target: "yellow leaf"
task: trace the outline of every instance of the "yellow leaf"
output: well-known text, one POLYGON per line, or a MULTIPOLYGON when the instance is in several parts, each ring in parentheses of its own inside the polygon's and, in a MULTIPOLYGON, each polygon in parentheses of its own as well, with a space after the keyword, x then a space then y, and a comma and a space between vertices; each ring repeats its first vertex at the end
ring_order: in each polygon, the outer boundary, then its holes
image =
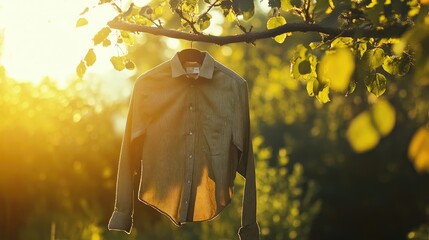
POLYGON ((346 133, 346 137, 351 146, 354 151, 358 153, 362 153, 372 149, 379 143, 380 137, 377 131, 374 127, 371 121, 371 117, 369 111, 364 111, 354 118, 351 122, 348 128, 346 133))
POLYGON ((85 61, 87 66, 91 66, 95 63, 96 59, 96 56, 92 48, 90 49, 89 49, 85 57, 85 61))
POLYGON ((125 68, 129 70, 133 70, 135 67, 135 66, 134 62, 128 59, 125 64, 125 68))
POLYGON ((228 11, 227 15, 225 17, 228 22, 234 22, 236 20, 236 16, 233 11, 228 11))
POLYGON ((166 2, 162 2, 162 3, 154 8, 154 13, 155 17, 160 17, 162 16, 165 3, 166 2))
POLYGON ((86 66, 84 62, 82 60, 77 67, 76 70, 76 72, 79 78, 82 78, 86 71, 86 66))
POLYGON ((359 43, 358 46, 358 51, 361 58, 366 51, 367 49, 367 43, 365 42, 361 42, 363 43, 359 43))
POLYGON ((414 135, 411 141, 409 146, 408 153, 409 158, 413 160, 414 159, 418 156, 422 148, 422 146, 426 146, 426 148, 429 148, 429 129, 425 127, 420 127, 414 135))
POLYGON ((386 90, 387 79, 386 78, 383 74, 379 73, 374 73, 376 74, 371 74, 367 76, 364 80, 364 82, 366 86, 368 91, 372 93, 376 96, 378 97, 382 95, 386 90))
POLYGON ((351 51, 347 48, 341 48, 332 52, 327 52, 323 57, 318 68, 318 75, 322 81, 329 83, 330 88, 336 91, 343 92, 348 88, 351 76, 352 76, 355 66, 354 57, 351 51))
POLYGON ((370 2, 366 7, 367 8, 372 8, 379 3, 378 2, 377 0, 371 0, 371 4, 370 2))
POLYGON ((76 23, 76 27, 80 27, 88 24, 88 22, 86 18, 79 18, 76 23))
POLYGON ((243 15, 243 19, 246 21, 247 21, 251 18, 253 17, 254 13, 254 9, 250 9, 249 11, 244 11, 242 15, 243 15))
POLYGON ((429 172, 429 150, 425 149, 417 156, 417 157, 415 161, 414 160, 414 165, 417 171, 420 172, 429 172))
POLYGON ((307 92, 309 96, 314 96, 316 91, 315 92, 315 87, 317 90, 318 86, 317 87, 318 83, 317 79, 312 79, 308 81, 306 86, 307 92))
POLYGON ((331 48, 342 48, 349 47, 353 46, 354 40, 353 38, 349 37, 339 37, 332 41, 331 46, 331 48))
MULTIPOLYGON (((277 17, 271 17, 267 22, 267 29, 273 29, 286 24, 286 21, 284 17, 280 16, 275 16, 277 17)), ((274 40, 279 43, 283 43, 286 37, 286 33, 285 33, 278 35, 274 37, 274 40)))
POLYGON ((424 171, 429 172, 429 129, 425 127, 421 127, 421 128, 417 130, 410 143, 408 151, 408 155, 410 159, 413 163, 417 171, 422 172, 424 171))
POLYGON ((281 0, 281 9, 284 11, 288 11, 293 8, 292 3, 291 5, 290 0, 281 0))
POLYGON ((121 31, 121 35, 124 43, 131 45, 134 45, 134 39, 133 35, 126 31, 121 31))
POLYGON ((372 107, 371 111, 373 122, 375 126, 375 127, 382 136, 385 136, 389 134, 392 130, 394 126, 396 121, 396 117, 395 110, 391 104, 386 100, 382 99, 379 99, 372 107))
POLYGON ((111 45, 111 41, 108 39, 103 40, 103 44, 102 42, 103 47, 106 47, 111 45))
POLYGON ((110 60, 112 64, 116 70, 121 71, 125 68, 124 57, 113 56, 110 60))
MULTIPOLYGON (((320 90, 316 96, 317 99, 322 103, 326 103, 330 101, 329 94, 329 87, 328 86, 324 87, 321 91, 320 90)), ((316 82, 318 81, 313 81, 316 82)))
POLYGON ((111 29, 109 27, 105 27, 103 28, 98 32, 96 34, 93 39, 94 45, 96 45, 102 42, 103 42, 104 38, 105 40, 111 32, 111 29))

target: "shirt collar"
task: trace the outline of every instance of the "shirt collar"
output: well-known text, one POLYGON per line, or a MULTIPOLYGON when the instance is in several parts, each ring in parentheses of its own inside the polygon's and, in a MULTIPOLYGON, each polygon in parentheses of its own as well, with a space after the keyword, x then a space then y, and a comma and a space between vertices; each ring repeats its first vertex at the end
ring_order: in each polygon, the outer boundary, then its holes
MULTIPOLYGON (((215 61, 211 55, 208 52, 204 51, 203 52, 205 55, 202 65, 201 64, 199 76, 208 79, 212 79, 214 70, 215 61)), ((177 52, 170 61, 171 65, 171 73, 173 78, 180 77, 178 76, 186 75, 186 73, 179 58, 177 52)))

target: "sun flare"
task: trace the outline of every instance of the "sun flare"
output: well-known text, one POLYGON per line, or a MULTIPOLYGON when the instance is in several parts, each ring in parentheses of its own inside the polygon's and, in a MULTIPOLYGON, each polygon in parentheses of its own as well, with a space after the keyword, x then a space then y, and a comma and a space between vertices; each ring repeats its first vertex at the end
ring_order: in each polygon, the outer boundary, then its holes
MULTIPOLYGON (((6 67, 9 76, 18 80, 29 81, 36 83, 45 77, 49 77, 61 83, 75 77, 75 70, 77 65, 86 52, 92 45, 91 39, 96 31, 112 17, 114 13, 112 8, 99 8, 88 16, 91 17, 89 25, 82 28, 76 28, 75 25, 79 15, 85 7, 95 5, 96 1, 80 0, 46 0, 42 1, 26 0, 19 0, 15 1, 0 1, 0 31, 4 37, 3 50, 0 56, 0 64, 6 67)), ((102 51, 109 51, 109 49, 103 49, 102 51)))

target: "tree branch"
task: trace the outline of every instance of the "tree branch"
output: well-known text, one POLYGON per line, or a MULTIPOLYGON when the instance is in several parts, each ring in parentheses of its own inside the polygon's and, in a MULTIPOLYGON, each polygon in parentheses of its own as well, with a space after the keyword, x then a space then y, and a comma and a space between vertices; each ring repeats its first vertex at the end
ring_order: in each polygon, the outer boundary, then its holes
POLYGON ((316 32, 326 34, 331 36, 361 38, 396 38, 401 36, 405 31, 411 27, 410 25, 403 25, 388 27, 381 29, 362 29, 358 28, 348 29, 342 29, 322 26, 318 24, 300 23, 290 23, 273 29, 256 32, 250 32, 236 35, 224 36, 219 36, 200 34, 195 34, 178 31, 152 27, 128 23, 116 20, 112 20, 108 24, 111 28, 116 29, 137 32, 147 33, 155 35, 165 36, 171 38, 180 39, 197 42, 213 43, 219 45, 223 45, 233 43, 241 43, 239 42, 251 43, 257 40, 269 38, 285 33, 296 32, 316 32))

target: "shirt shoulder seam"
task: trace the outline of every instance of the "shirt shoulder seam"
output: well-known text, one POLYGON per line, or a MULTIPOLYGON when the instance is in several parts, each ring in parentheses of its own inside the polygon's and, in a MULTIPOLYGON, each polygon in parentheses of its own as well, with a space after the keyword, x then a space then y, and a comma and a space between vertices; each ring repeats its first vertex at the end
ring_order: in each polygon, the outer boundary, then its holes
POLYGON ((170 63, 170 60, 168 60, 158 65, 143 73, 137 78, 136 83, 139 81, 143 80, 143 79, 159 73, 165 72, 165 68, 169 69, 168 68, 170 63))
POLYGON ((226 66, 216 61, 215 62, 215 68, 219 68, 218 69, 232 78, 239 81, 240 84, 244 83, 247 81, 237 73, 231 69, 226 67, 226 66))

